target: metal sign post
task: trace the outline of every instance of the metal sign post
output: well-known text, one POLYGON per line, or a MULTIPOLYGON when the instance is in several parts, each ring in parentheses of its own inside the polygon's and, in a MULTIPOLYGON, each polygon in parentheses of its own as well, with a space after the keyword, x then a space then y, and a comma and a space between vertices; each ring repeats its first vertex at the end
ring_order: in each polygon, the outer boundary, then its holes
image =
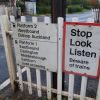
POLYGON ((64 0, 51 0, 51 13, 52 19, 52 23, 57 23, 57 18, 59 17, 63 17, 65 21, 66 13, 66 1, 64 0))
POLYGON ((98 24, 100 21, 100 0, 97 1, 99 1, 98 6, 99 9, 98 14, 98 24))
MULTIPOLYGON (((51 0, 51 13, 52 19, 52 23, 57 23, 57 18, 59 17, 63 17, 65 21, 66 13, 66 1, 64 0, 51 0)), ((53 88, 57 88, 57 73, 53 72, 52 76, 53 80, 53 88)), ((63 72, 62 79, 62 84, 64 84, 64 74, 63 72)), ((64 88, 64 86, 62 86, 62 91, 64 88)), ((55 96, 56 95, 52 96, 55 97, 55 96)))

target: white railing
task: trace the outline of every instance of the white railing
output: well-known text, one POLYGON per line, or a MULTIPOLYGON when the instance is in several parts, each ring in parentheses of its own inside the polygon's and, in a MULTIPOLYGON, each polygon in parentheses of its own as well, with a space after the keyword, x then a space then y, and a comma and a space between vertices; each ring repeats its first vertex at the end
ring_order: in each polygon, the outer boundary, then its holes
POLYGON ((92 12, 94 19, 95 22, 100 22, 100 9, 98 8, 94 8, 96 9, 92 9, 92 12))
MULTIPOLYGON (((21 91, 25 91, 24 90, 23 84, 26 84, 28 87, 29 94, 32 94, 32 89, 33 87, 37 89, 38 95, 38 97, 42 97, 42 91, 40 90, 44 90, 47 91, 47 98, 50 99, 52 98, 51 93, 56 93, 57 95, 57 100, 62 100, 62 96, 68 97, 68 100, 73 100, 74 98, 76 99, 85 100, 100 100, 100 83, 99 81, 97 95, 96 99, 95 98, 87 97, 86 96, 86 92, 87 82, 88 78, 84 76, 82 76, 81 86, 80 95, 74 93, 74 82, 75 78, 73 77, 76 77, 72 74, 69 74, 69 84, 68 82, 69 86, 68 91, 66 91, 62 90, 62 74, 61 63, 62 62, 59 62, 58 66, 57 77, 57 89, 55 89, 51 87, 51 83, 52 79, 51 78, 51 73, 53 72, 47 71, 46 70, 46 74, 47 86, 45 86, 41 85, 40 69, 36 69, 36 76, 37 82, 36 84, 32 83, 31 72, 31 70, 28 66, 26 69, 26 67, 22 69, 20 66, 17 66, 17 73, 18 79, 17 81, 16 78, 14 76, 12 78, 12 74, 13 75, 15 74, 11 72, 15 69, 13 69, 14 66, 10 63, 12 63, 11 60, 11 52, 9 53, 10 48, 7 47, 11 44, 7 43, 9 42, 7 39, 6 32, 8 32, 7 28, 8 29, 7 23, 8 22, 3 22, 6 21, 7 17, 2 17, 2 23, 3 24, 2 27, 2 32, 4 40, 4 44, 6 52, 7 61, 9 65, 8 64, 8 68, 10 73, 10 79, 6 80, 3 84, 0 85, 0 90, 1 90, 5 87, 11 82, 12 85, 14 84, 12 83, 16 80, 17 82, 19 82, 21 91), (23 81, 22 77, 22 73, 26 71, 27 73, 27 81, 23 81), (5 26, 3 23, 4 23, 6 24, 5 26), (4 30, 5 28, 5 32, 4 30), (11 81, 10 80, 11 78, 11 81)), ((60 46, 61 48, 62 42, 61 44, 61 40, 59 39, 60 41, 58 41, 58 46, 59 44, 58 48, 59 50, 58 54, 59 60, 60 61, 61 61, 61 55, 62 57, 61 52, 62 52, 60 46)), ((61 23, 63 22, 62 18, 58 20, 58 27, 60 28, 63 27, 62 25, 61 27, 61 23), (60 26, 59 24, 60 22, 60 26)), ((50 23, 50 19, 47 17, 45 17, 44 23, 50 23)), ((37 19, 36 17, 32 17, 32 21, 33 23, 37 23, 37 19)), ((11 22, 15 22, 15 18, 12 16, 11 15, 10 20, 11 22)), ((21 22, 25 22, 26 20, 26 19, 23 15, 21 18, 21 22)), ((78 19, 77 18, 73 18, 72 21, 76 21, 77 23, 78 19)), ((93 19, 88 19, 88 22, 93 22, 93 19)), ((58 32, 58 33, 63 32, 61 31, 63 30, 59 29, 58 32)), ((61 34, 59 34, 59 36, 59 38, 60 38, 61 38, 61 34)), ((12 32, 11 34, 13 34, 12 32)), ((100 81, 100 78, 99 79, 100 81)))

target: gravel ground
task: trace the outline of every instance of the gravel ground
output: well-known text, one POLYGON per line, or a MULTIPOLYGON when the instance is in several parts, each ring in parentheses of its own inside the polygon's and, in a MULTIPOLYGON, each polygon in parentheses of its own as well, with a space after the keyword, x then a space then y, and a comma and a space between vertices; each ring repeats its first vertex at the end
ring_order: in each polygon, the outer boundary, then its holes
POLYGON ((39 98, 38 97, 36 93, 37 93, 36 89, 33 90, 33 94, 31 95, 29 95, 27 90, 27 86, 24 85, 24 92, 19 91, 19 90, 14 93, 12 91, 10 87, 12 87, 10 85, 1 91, 0 92, 0 100, 47 100, 46 95, 46 93, 43 94, 43 97, 39 98))

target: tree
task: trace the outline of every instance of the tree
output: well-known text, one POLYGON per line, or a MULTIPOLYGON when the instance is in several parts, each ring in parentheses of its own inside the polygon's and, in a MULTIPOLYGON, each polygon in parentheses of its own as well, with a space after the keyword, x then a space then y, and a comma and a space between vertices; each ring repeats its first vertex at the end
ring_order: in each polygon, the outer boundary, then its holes
POLYGON ((67 4, 70 5, 75 5, 80 4, 78 5, 82 4, 82 1, 84 0, 66 0, 67 4))
POLYGON ((21 12, 24 12, 25 10, 25 0, 19 1, 17 0, 16 2, 16 6, 21 8, 21 12))
POLYGON ((9 2, 9 0, 0 0, 0 2, 9 2))

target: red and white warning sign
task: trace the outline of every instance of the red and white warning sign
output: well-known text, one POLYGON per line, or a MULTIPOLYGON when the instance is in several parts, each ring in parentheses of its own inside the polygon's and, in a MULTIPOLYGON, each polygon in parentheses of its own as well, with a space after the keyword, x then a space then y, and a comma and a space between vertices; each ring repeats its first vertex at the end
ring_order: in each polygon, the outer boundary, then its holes
POLYGON ((76 74, 82 75, 84 76, 97 77, 99 73, 99 68, 100 62, 99 58, 100 50, 99 52, 100 46, 100 24, 83 23, 66 22, 65 23, 64 29, 63 44, 63 71, 76 74))

